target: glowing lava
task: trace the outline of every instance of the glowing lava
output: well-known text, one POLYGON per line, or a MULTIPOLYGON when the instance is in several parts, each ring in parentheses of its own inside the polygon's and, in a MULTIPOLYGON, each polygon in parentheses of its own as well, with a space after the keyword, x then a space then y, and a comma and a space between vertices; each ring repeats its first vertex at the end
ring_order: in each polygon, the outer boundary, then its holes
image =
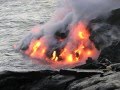
POLYGON ((32 49, 33 49, 33 50, 30 56, 34 56, 41 44, 41 42, 37 41, 36 41, 32 49))
POLYGON ((26 54, 33 58, 41 59, 39 58, 43 59, 45 55, 46 51, 46 47, 47 48, 44 44, 44 43, 41 39, 39 40, 35 40, 31 41, 30 46, 29 44, 29 49, 26 50, 25 53, 26 54))
POLYGON ((57 54, 56 56, 56 51, 54 51, 52 55, 52 60, 57 61, 58 59, 57 54))
POLYGON ((49 44, 47 42, 47 47, 46 44, 47 40, 42 38, 41 38, 38 40, 32 40, 30 44, 28 49, 25 52, 25 54, 29 55, 30 57, 40 59, 49 60, 57 62, 61 62, 60 61, 70 64, 68 63, 84 62, 85 62, 85 60, 89 57, 93 57, 93 59, 96 55, 96 53, 98 53, 92 42, 89 39, 89 35, 90 37, 89 31, 84 23, 81 22, 79 23, 73 27, 72 28, 69 33, 67 37, 67 43, 65 39, 62 39, 61 43, 64 42, 66 42, 66 45, 59 50, 59 52, 55 50, 52 49, 55 47, 51 48, 49 48, 49 44), (48 54, 50 50, 50 49, 53 50, 52 53, 50 54, 48 54))

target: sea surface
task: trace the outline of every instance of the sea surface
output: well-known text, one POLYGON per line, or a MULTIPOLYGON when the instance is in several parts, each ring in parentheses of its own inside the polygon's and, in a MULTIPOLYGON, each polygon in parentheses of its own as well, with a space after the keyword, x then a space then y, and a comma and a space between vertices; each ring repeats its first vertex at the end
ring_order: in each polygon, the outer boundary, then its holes
POLYGON ((56 6, 57 0, 0 0, 0 71, 7 71, 5 70, 14 71, 36 71, 40 70, 49 69, 49 65, 45 65, 39 64, 38 63, 28 59, 25 59, 20 53, 16 53, 13 47, 13 45, 21 40, 34 26, 39 24, 43 22, 47 22, 53 14, 54 11, 56 6))

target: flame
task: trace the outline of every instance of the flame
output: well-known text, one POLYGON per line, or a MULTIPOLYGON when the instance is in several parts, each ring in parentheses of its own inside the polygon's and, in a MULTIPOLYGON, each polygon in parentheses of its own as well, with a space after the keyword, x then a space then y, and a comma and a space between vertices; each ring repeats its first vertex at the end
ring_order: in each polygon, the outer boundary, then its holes
POLYGON ((36 58, 40 59, 41 57, 41 59, 44 58, 47 48, 44 44, 44 43, 41 39, 39 40, 35 40, 31 41, 30 46, 29 44, 29 49, 25 51, 25 55, 26 54, 31 56, 29 57, 36 58))
POLYGON ((55 54, 57 54, 55 50, 52 55, 52 60, 57 61, 58 59, 57 55, 55 54))
MULTIPOLYGON (((85 61, 88 57, 92 57, 96 56, 97 51, 93 44, 89 39, 90 33, 89 35, 89 31, 85 24, 83 22, 79 22, 78 24, 73 26, 71 32, 70 30, 69 34, 67 38, 70 40, 68 40, 66 45, 59 51, 59 55, 57 51, 53 51, 50 55, 52 56, 49 56, 46 54, 50 52, 48 52, 50 48, 49 49, 49 44, 47 43, 46 45, 47 40, 42 38, 38 40, 32 40, 30 44, 28 49, 25 52, 25 54, 29 55, 30 57, 35 58, 47 60, 51 60, 57 62, 62 60, 63 61, 67 63, 84 62, 85 62, 85 61)), ((64 42, 64 39, 59 40, 57 41, 64 42)))
POLYGON ((85 38, 83 32, 79 32, 78 34, 81 39, 84 39, 85 38))
POLYGON ((37 41, 36 42, 33 47, 33 51, 30 55, 30 56, 34 56, 39 47, 40 47, 41 43, 42 42, 37 41))
POLYGON ((74 62, 73 61, 73 56, 74 55, 70 54, 66 57, 68 63, 74 62))
POLYGON ((87 53, 88 56, 92 55, 92 54, 91 50, 88 50, 87 53))

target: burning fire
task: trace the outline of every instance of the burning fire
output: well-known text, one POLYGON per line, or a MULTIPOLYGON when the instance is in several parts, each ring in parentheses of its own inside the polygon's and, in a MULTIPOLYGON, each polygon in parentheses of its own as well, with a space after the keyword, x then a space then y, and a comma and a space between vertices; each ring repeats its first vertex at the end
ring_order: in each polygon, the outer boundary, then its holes
MULTIPOLYGON (((60 49, 59 51, 55 50, 54 49, 50 55, 47 54, 49 49, 49 43, 48 45, 46 44, 47 40, 42 38, 41 38, 37 40, 32 40, 30 44, 28 49, 25 52, 26 55, 28 55, 33 58, 41 59, 46 60, 50 60, 56 62, 64 61, 66 63, 84 62, 85 62, 85 60, 89 57, 93 57, 95 56, 97 51, 93 44, 89 39, 90 33, 89 35, 89 31, 84 23, 81 22, 79 23, 73 27, 72 28, 69 33, 67 37, 68 40, 65 46, 61 48, 60 49)), ((65 39, 61 39, 57 40, 61 42, 61 43, 65 41, 66 39, 66 38, 65 39)))
POLYGON ((52 55, 52 60, 57 61, 58 59, 57 55, 55 54, 58 52, 54 51, 52 55))
POLYGON ((31 41, 31 42, 29 46, 29 49, 25 51, 25 55, 26 54, 33 58, 39 58, 37 59, 41 58, 41 59, 45 56, 46 48, 43 44, 43 41, 41 40, 35 40, 31 41))

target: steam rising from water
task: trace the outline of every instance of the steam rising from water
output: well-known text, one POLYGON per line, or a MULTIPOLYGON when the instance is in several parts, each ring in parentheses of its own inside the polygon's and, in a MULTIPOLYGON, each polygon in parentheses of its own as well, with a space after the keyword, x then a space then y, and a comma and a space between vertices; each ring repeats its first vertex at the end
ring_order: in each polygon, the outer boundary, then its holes
MULTIPOLYGON (((65 45, 67 41, 67 40, 60 44, 57 44, 57 42, 55 38, 54 39, 54 34, 58 31, 65 33, 70 30, 71 32, 72 28, 73 27, 80 22, 85 22, 86 27, 90 20, 91 20, 102 14, 108 13, 109 12, 114 9, 118 8, 120 4, 120 1, 118 0, 60 0, 58 6, 58 7, 55 12, 51 19, 45 24, 38 26, 35 27, 20 43, 17 48, 18 52, 20 50, 24 50, 28 48, 29 46, 29 45, 33 39, 36 40, 42 38, 44 35, 47 39, 47 44, 52 46, 57 45, 59 47, 61 47, 65 45)), ((99 54, 99 53, 97 50, 95 56, 97 58, 99 54)))

